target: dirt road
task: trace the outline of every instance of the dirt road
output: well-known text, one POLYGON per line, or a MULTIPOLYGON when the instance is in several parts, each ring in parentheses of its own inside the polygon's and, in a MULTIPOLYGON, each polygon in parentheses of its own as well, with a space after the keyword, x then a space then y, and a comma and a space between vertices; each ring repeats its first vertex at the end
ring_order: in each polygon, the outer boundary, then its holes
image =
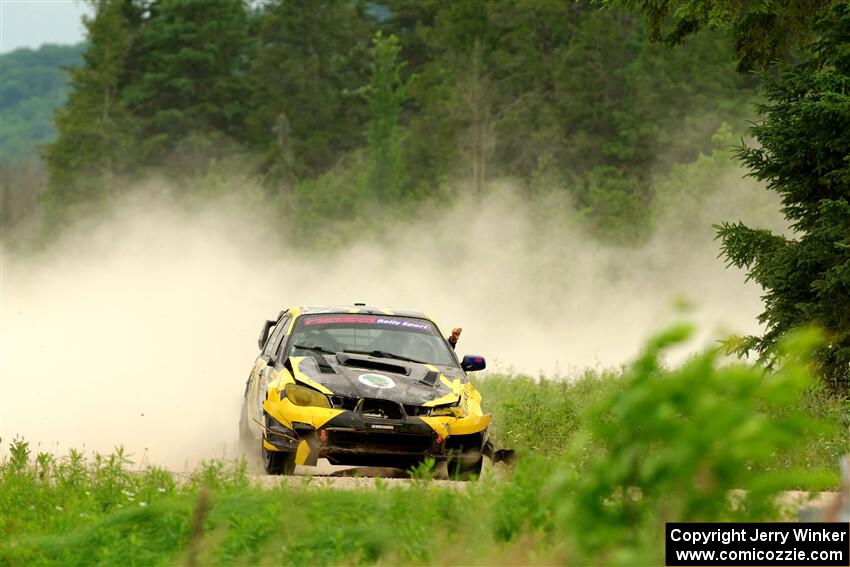
MULTIPOLYGON (((326 459, 320 459, 316 467, 296 466, 294 476, 279 476, 266 474, 259 459, 251 458, 247 460, 248 476, 251 483, 264 488, 274 488, 283 484, 297 487, 351 489, 375 488, 378 484, 388 487, 397 487, 412 486, 419 483, 426 483, 431 486, 459 489, 466 487, 471 481, 451 480, 437 470, 433 478, 428 480, 414 478, 406 471, 390 468, 337 466, 329 464, 326 459)), ((486 460, 481 477, 501 476, 508 468, 501 464, 494 466, 486 460)), ((173 472, 175 479, 179 482, 188 482, 191 477, 191 473, 181 472, 173 472)))

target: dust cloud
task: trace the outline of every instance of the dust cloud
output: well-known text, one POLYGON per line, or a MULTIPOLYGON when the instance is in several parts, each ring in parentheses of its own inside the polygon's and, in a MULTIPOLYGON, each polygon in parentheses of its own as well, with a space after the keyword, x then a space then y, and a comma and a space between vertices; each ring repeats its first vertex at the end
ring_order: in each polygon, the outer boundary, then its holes
POLYGON ((65 451, 70 446, 103 453, 123 444, 138 462, 160 464, 176 470, 193 467, 199 459, 232 456, 242 389, 257 350, 256 341, 262 321, 288 305, 361 302, 426 311, 446 328, 464 327, 458 353, 485 354, 492 368, 567 376, 586 367, 605 368, 629 361, 649 335, 679 316, 673 306, 678 298, 686 298, 697 307, 687 317, 699 323, 703 333, 694 347, 704 346, 720 333, 753 331, 760 307, 758 287, 745 283, 742 272, 724 269, 710 223, 740 219, 770 228, 780 228, 777 205, 763 189, 741 181, 737 171, 717 183, 728 188, 661 218, 653 240, 636 248, 616 248, 600 244, 564 220, 562 201, 531 207, 506 183, 482 204, 463 199, 449 211, 427 212, 386 225, 383 232, 324 253, 301 250, 279 238, 291 231, 291 223, 230 196, 191 210, 173 204, 166 193, 141 190, 117 206, 109 219, 78 227, 46 251, 22 257, 3 250, 0 296, 0 433, 5 447, 14 436, 23 436, 38 450, 65 451))

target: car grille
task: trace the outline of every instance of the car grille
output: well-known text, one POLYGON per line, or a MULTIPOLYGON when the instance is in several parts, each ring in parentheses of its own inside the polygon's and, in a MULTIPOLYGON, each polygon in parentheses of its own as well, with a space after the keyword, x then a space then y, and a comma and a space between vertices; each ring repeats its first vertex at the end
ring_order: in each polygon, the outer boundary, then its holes
POLYGON ((366 432, 329 429, 328 444, 337 449, 357 450, 367 452, 386 452, 415 454, 428 452, 432 447, 434 441, 432 435, 366 432))
POLYGON ((425 416, 429 415, 431 408, 417 405, 403 405, 405 412, 408 416, 416 417, 421 416, 425 416))
POLYGON ((404 418, 403 408, 401 404, 387 400, 364 398, 360 405, 360 413, 365 416, 396 420, 404 418))
POLYGON ((339 396, 331 396, 331 400, 334 408, 343 409, 353 411, 356 407, 359 401, 359 398, 354 398, 339 396))

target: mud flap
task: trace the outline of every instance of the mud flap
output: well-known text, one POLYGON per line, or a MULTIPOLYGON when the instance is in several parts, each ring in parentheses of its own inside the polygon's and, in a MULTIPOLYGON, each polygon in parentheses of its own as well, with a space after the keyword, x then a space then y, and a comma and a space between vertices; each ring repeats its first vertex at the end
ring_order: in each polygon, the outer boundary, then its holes
POLYGON ((503 462, 507 465, 511 465, 515 463, 517 458, 516 455, 515 450, 507 449, 494 450, 492 442, 488 439, 482 448, 481 453, 490 459, 494 463, 503 462))
POLYGON ((503 462, 507 465, 513 465, 516 461, 517 457, 516 456, 515 450, 509 449, 501 449, 494 452, 491 458, 492 462, 496 463, 499 462, 503 462))
POLYGON ((296 452, 295 463, 299 465, 316 466, 320 450, 319 442, 315 433, 309 435, 303 436, 297 448, 296 452))

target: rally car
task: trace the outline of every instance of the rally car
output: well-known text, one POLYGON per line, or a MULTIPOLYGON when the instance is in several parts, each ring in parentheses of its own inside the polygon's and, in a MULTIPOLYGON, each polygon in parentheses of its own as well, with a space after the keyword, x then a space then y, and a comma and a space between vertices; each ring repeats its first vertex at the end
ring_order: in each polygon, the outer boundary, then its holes
POLYGON ((316 465, 319 458, 326 458, 332 464, 410 469, 430 457, 454 479, 480 474, 484 456, 494 457, 488 437, 489 415, 482 412, 480 394, 468 380, 466 373, 486 368, 484 357, 468 355, 459 360, 449 342, 430 318, 420 312, 392 310, 357 304, 350 306, 297 307, 281 311, 277 318, 264 322, 258 342, 261 351, 254 364, 246 385, 239 427, 240 439, 247 447, 260 449, 265 469, 270 474, 292 474, 295 465, 316 465))

